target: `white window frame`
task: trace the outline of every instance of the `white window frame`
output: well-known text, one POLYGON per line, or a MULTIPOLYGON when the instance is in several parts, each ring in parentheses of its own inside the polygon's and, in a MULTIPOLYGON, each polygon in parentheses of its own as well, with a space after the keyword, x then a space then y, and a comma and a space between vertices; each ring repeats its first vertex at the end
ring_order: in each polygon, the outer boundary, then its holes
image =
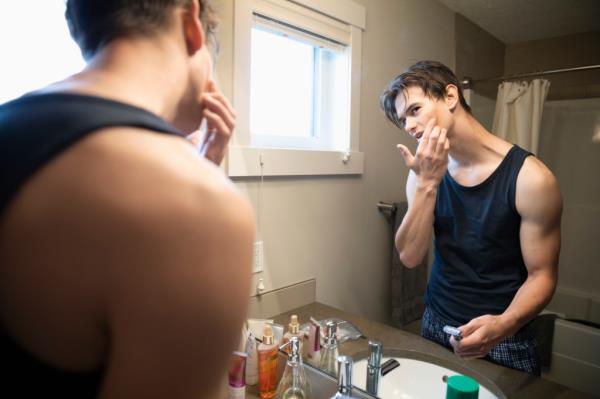
POLYGON ((366 12, 364 7, 350 0, 234 0, 234 59, 233 100, 237 115, 235 132, 228 153, 228 174, 232 177, 257 176, 316 175, 362 174, 364 166, 364 154, 359 151, 361 61, 362 32, 366 25, 366 12), (349 147, 347 151, 265 148, 251 146, 250 125, 250 64, 251 33, 254 11, 286 22, 286 14, 291 11, 295 15, 293 23, 297 24, 299 15, 303 25, 299 27, 318 33, 349 45, 350 63, 351 67, 349 124, 350 130, 349 147), (319 21, 318 27, 314 24, 313 20, 319 21))

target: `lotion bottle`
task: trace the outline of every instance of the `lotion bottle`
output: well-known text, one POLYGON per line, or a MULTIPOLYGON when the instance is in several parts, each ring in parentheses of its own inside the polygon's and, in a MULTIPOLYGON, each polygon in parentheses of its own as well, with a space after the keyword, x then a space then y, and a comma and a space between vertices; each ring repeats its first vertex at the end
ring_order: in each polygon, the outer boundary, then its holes
POLYGON ((277 383, 277 372, 278 348, 274 341, 272 329, 270 325, 266 324, 265 323, 262 342, 258 346, 258 363, 259 385, 259 394, 261 399, 268 399, 272 398, 276 395, 277 383))

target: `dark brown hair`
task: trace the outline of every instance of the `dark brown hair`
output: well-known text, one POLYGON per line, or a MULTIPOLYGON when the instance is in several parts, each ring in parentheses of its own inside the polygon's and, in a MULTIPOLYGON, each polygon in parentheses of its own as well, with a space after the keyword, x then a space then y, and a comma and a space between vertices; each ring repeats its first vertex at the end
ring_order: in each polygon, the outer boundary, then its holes
POLYGON ((404 129, 402 121, 399 117, 396 110, 395 103, 398 94, 403 93, 409 87, 416 86, 421 88, 425 94, 431 98, 438 99, 443 99, 446 95, 446 88, 448 84, 453 84, 458 88, 460 105, 470 114, 472 110, 465 100, 461 86, 456 76, 448 67, 441 63, 436 61, 420 61, 410 67, 404 72, 392 80, 388 86, 380 96, 380 105, 385 113, 387 118, 399 128, 404 129))
MULTIPOLYGON (((65 16, 72 36, 79 46, 85 59, 91 58, 110 41, 118 37, 139 35, 140 36, 151 36, 169 25, 169 13, 175 6, 189 6, 193 0, 67 0, 65 16)), ((214 33, 217 25, 217 18, 209 0, 199 0, 200 8, 200 18, 208 41, 216 45, 216 41, 214 33)))

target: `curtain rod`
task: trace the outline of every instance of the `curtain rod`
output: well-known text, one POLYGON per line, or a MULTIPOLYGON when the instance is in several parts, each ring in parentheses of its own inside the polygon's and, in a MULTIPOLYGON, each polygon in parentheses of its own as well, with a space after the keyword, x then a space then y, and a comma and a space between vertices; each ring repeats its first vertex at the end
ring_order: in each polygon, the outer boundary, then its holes
POLYGON ((567 68, 527 73, 509 75, 503 76, 490 78, 478 79, 473 79, 466 76, 461 82, 463 87, 467 88, 475 82, 489 81, 500 80, 505 80, 519 78, 554 74, 570 72, 596 69, 600 68, 600 63, 595 65, 591 65, 579 67, 567 68))

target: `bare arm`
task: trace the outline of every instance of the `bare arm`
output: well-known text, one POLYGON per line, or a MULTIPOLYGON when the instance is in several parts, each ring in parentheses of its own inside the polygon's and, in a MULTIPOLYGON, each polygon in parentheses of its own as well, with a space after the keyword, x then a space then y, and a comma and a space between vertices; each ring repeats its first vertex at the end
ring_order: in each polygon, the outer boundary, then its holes
POLYGON ((484 357, 491 348, 507 336, 512 336, 543 309, 551 299, 557 283, 558 261, 560 246, 560 224, 562 209, 562 200, 556 180, 550 171, 537 159, 528 157, 517 180, 516 208, 521 216, 520 240, 522 253, 528 274, 527 279, 517 292, 511 303, 504 313, 496 316, 486 315, 474 319, 460 329, 466 338, 459 342, 450 339, 456 353, 466 358, 484 357))
POLYGON ((558 185, 552 173, 537 159, 530 157, 525 164, 527 168, 517 182, 516 207, 521 216, 520 240, 522 253, 528 273, 527 279, 518 291, 510 305, 504 313, 510 327, 509 333, 514 333, 538 314, 548 304, 552 297, 556 286, 558 274, 558 261, 561 241, 560 232, 560 226, 562 210, 562 201, 558 185))
POLYGON ((410 268, 414 267, 420 264, 428 250, 432 235, 432 227, 434 219, 434 210, 436 199, 437 187, 417 186, 417 179, 412 169, 408 176, 406 188, 408 207, 407 212, 395 236, 395 244, 399 252, 400 259, 404 265, 410 268))
POLYGON ((446 137, 446 130, 433 125, 436 121, 432 120, 428 123, 414 157, 404 145, 398 145, 407 165, 410 169, 406 189, 408 204, 408 210, 395 236, 395 245, 398 250, 400 258, 404 265, 411 268, 420 264, 427 252, 431 241, 434 216, 434 210, 438 186, 446 171, 448 160, 449 142, 446 137))

